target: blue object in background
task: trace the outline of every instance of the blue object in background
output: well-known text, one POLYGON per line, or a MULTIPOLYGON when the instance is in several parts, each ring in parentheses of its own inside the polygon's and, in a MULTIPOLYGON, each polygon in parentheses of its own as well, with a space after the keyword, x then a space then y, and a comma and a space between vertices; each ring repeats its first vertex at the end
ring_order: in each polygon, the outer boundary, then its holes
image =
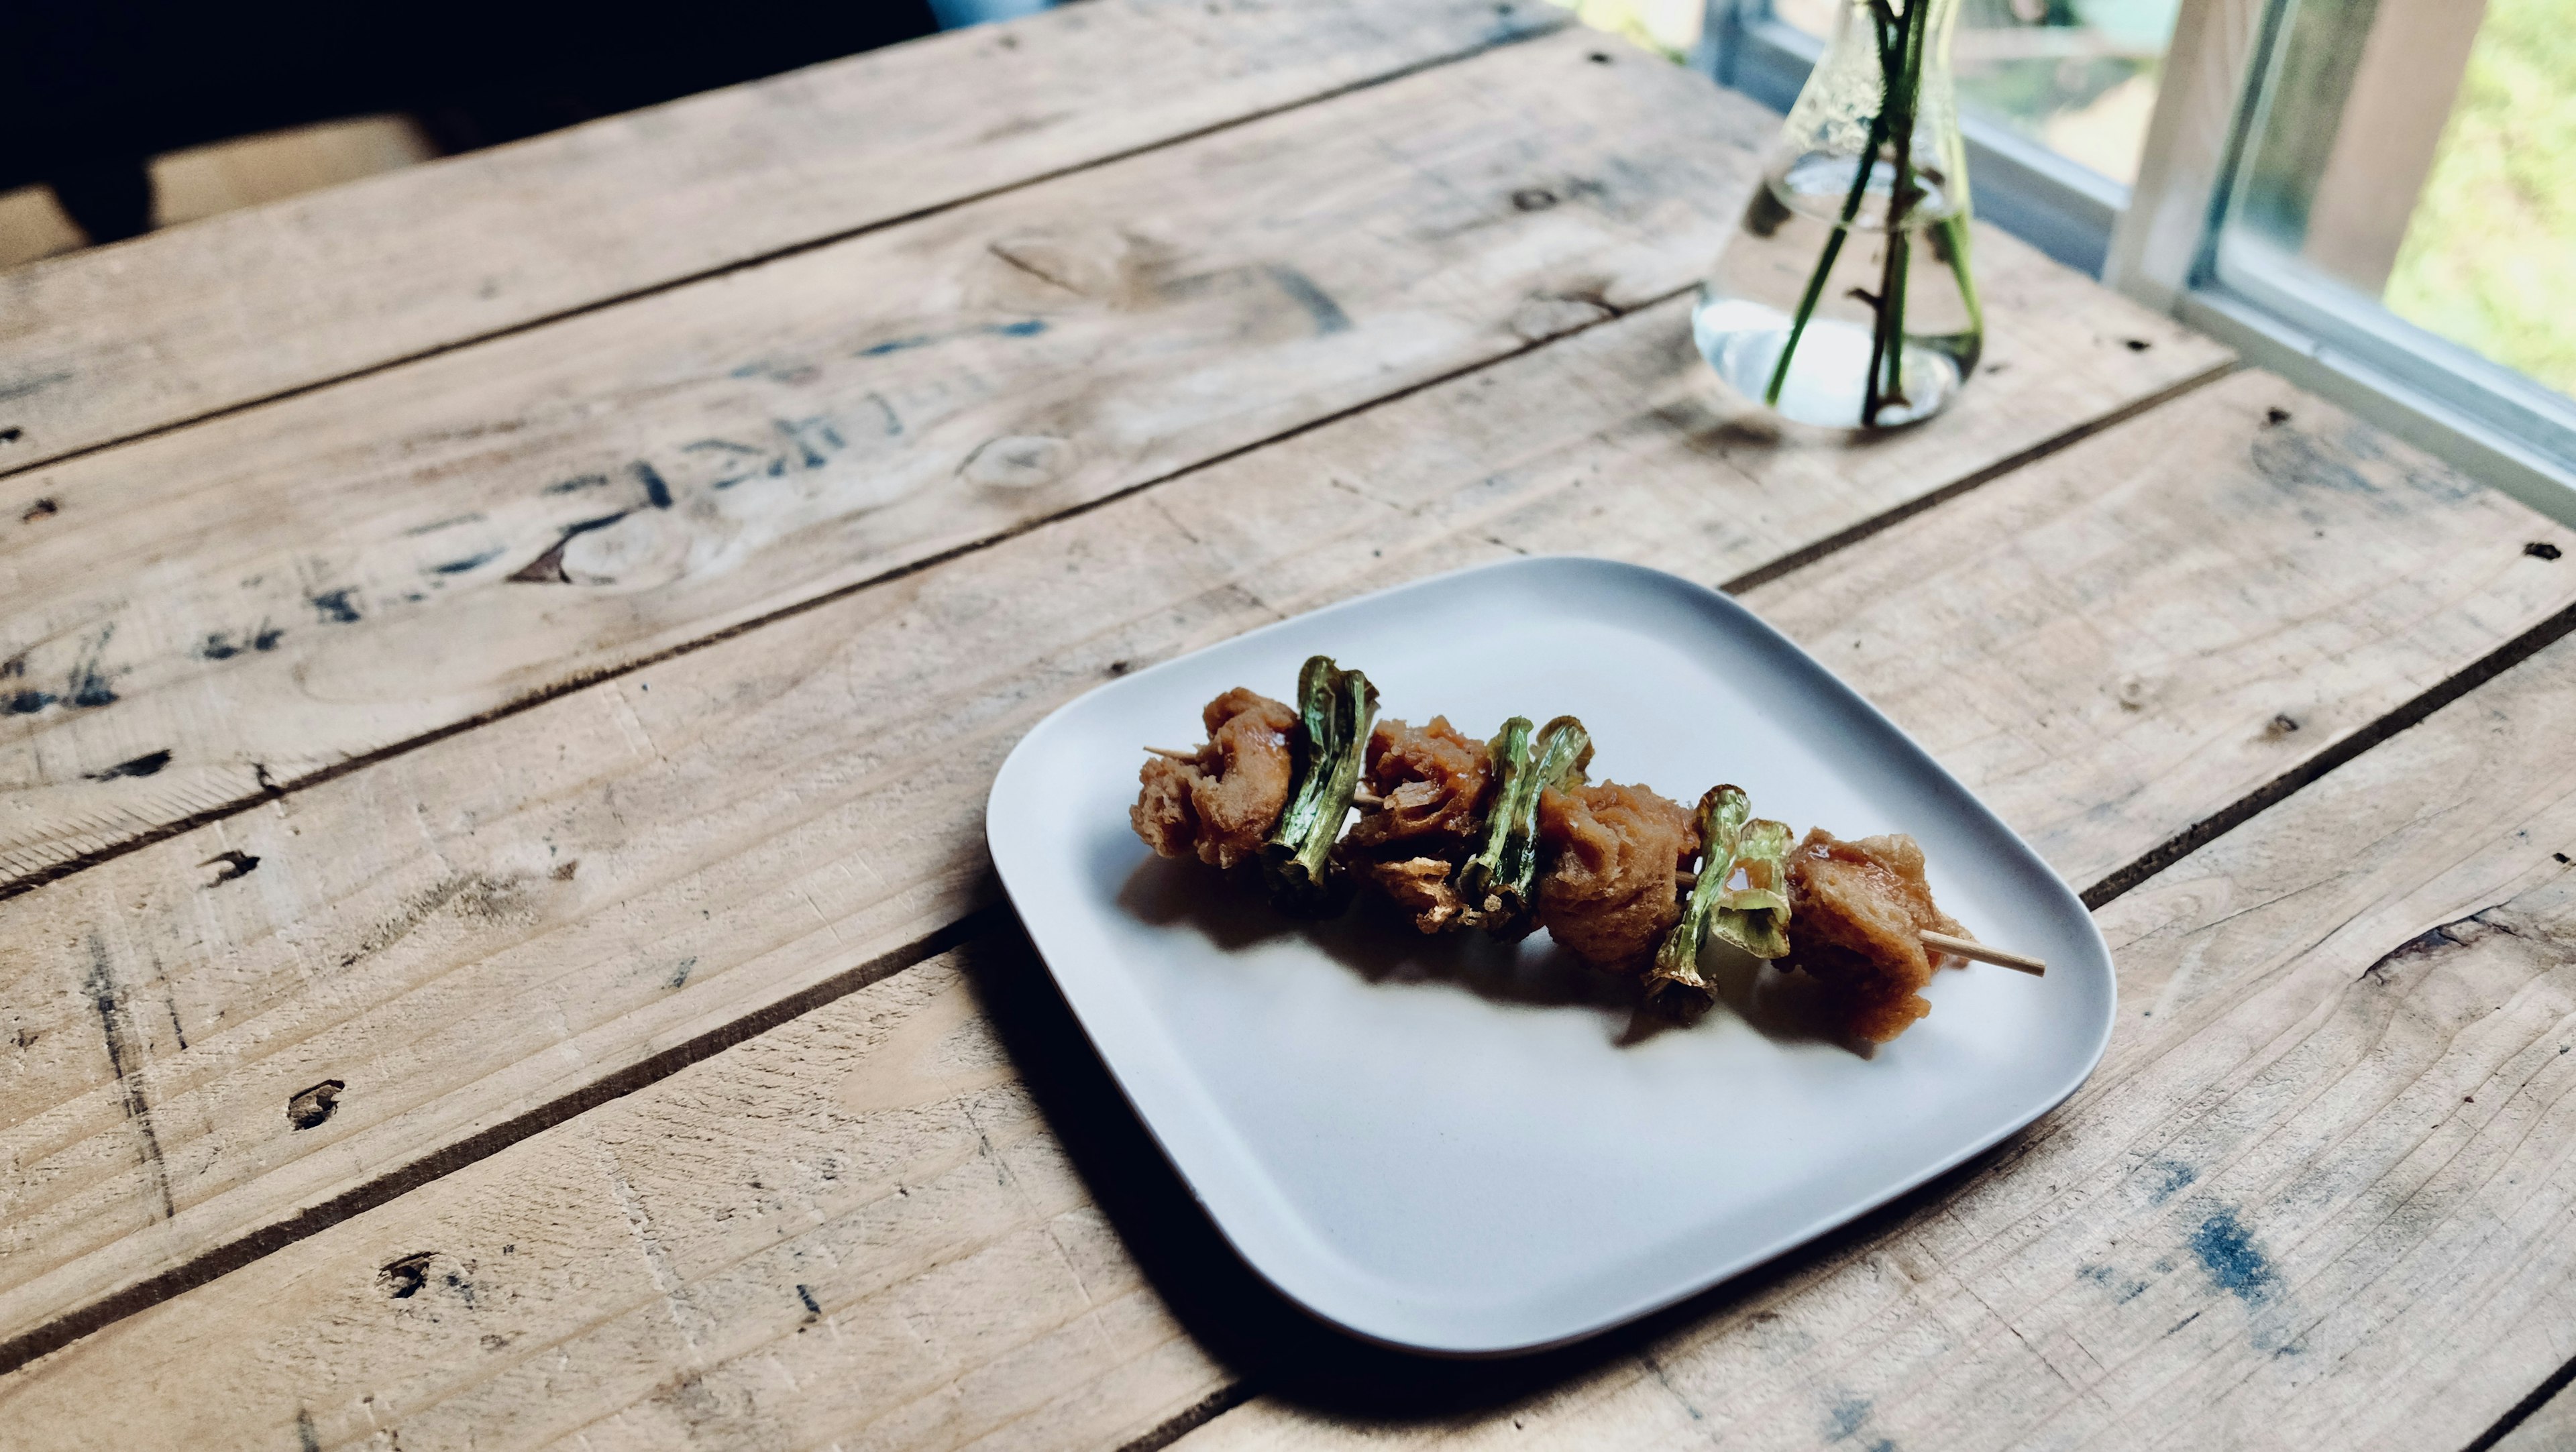
POLYGON ((1006 20, 1036 13, 1049 7, 1050 0, 929 0, 930 8, 941 28, 947 30, 994 21, 1006 20))

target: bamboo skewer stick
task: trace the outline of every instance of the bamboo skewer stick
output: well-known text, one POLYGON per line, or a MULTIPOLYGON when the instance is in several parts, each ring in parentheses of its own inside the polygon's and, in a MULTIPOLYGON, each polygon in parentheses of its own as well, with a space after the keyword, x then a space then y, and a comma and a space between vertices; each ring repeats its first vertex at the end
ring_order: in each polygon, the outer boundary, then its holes
MULTIPOLYGON (((2044 976, 2046 966, 2044 960, 1992 947, 1972 939, 1928 931, 1920 933, 1921 942, 1929 950, 2010 969, 2036 976, 2044 976)), ((1696 884, 1697 873, 1687 868, 1676 871, 1677 882, 1685 891, 1696 884)))
POLYGON ((2046 966, 2043 960, 1991 947, 1971 939, 1927 931, 1920 934, 1922 942, 1929 949, 2037 976, 2044 976, 2046 966))

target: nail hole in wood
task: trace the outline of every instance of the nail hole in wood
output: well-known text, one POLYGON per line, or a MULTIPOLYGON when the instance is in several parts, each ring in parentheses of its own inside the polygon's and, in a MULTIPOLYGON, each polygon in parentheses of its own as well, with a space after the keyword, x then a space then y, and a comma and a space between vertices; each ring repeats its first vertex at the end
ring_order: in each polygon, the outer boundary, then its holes
POLYGON ((316 1127, 330 1119, 335 1112, 337 1096, 346 1088, 344 1081, 328 1080, 299 1092, 289 1100, 287 1111, 292 1129, 299 1131, 316 1127))
POLYGON ((424 1286, 434 1252, 420 1252, 403 1257, 384 1266, 379 1273, 379 1282, 393 1299, 405 1299, 414 1295, 424 1286))

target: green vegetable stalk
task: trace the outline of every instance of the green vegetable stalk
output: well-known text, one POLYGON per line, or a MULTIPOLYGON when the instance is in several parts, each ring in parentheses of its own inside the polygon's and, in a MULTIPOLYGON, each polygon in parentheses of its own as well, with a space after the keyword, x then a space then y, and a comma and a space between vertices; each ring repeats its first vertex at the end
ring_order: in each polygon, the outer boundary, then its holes
POLYGON ((1749 882, 1746 888, 1728 890, 1722 903, 1710 915, 1707 929, 1757 958, 1775 960, 1787 956, 1791 949, 1787 931, 1792 909, 1786 895, 1786 858, 1791 846, 1792 830, 1784 823, 1766 819, 1754 819, 1746 823, 1737 839, 1733 868, 1743 872, 1749 882))
POLYGON ((1709 1008, 1714 993, 1697 969, 1702 947, 1711 933, 1760 958, 1777 959, 1789 951, 1786 929, 1791 907, 1782 892, 1790 833, 1784 823, 1750 817, 1749 799, 1740 787, 1722 783, 1705 794, 1698 810, 1703 862, 1679 921, 1662 942, 1646 982, 1646 1002, 1658 1012, 1676 1019, 1691 1019, 1709 1008), (1730 886, 1738 870, 1744 871, 1749 885, 1741 890, 1730 886))
POLYGON ((1264 849, 1263 864, 1274 904, 1284 912, 1320 916, 1337 911, 1349 900, 1348 880, 1332 870, 1331 851, 1350 813, 1379 696, 1362 671, 1341 669, 1328 656, 1309 657, 1300 671, 1298 697, 1301 729, 1289 802, 1264 849))
POLYGON ((1570 716, 1555 718, 1534 733, 1527 718, 1513 717, 1496 734, 1489 749, 1498 779, 1487 812, 1485 841, 1482 849, 1460 866, 1457 891, 1465 906, 1459 917, 1461 925, 1499 931, 1524 919, 1538 860, 1537 817, 1540 794, 1549 787, 1583 779, 1592 755, 1591 739, 1580 721, 1570 716))

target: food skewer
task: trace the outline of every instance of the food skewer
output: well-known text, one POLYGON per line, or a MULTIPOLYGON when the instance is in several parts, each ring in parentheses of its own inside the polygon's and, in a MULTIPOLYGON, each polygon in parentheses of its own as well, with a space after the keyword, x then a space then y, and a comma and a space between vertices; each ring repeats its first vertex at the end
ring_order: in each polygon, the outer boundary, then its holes
POLYGON ((1933 901, 1920 845, 1902 832, 1846 841, 1819 827, 1797 842, 1786 823, 1755 817, 1741 787, 1712 787, 1695 812, 1645 786, 1589 779, 1590 734, 1571 716, 1537 729, 1516 715, 1487 742, 1464 735, 1439 716, 1419 727, 1376 719, 1377 691, 1364 674, 1317 655, 1300 672, 1294 706, 1237 686, 1202 711, 1210 739, 1196 750, 1149 746, 1131 824, 1156 853, 1224 867, 1258 864, 1275 908, 1299 916, 1338 914, 1361 884, 1379 890, 1426 934, 1476 928, 1509 940, 1546 927, 1560 948, 1595 970, 1636 979, 1651 1011, 1688 1021, 1716 1000, 1697 963, 1709 937, 1824 984, 1848 1036, 1885 1044, 1932 1010, 1921 991, 1947 958, 1965 959, 2044 976, 2042 960, 1979 943, 1933 901))
MULTIPOLYGON (((1928 950, 2018 971, 2035 976, 2044 976, 2047 963, 2042 959, 1997 948, 1974 939, 1926 930, 1917 935, 1928 950)), ((1677 884, 1685 891, 1693 889, 1700 874, 1687 868, 1676 872, 1677 884)))
POLYGON ((1931 931, 1924 931, 1918 936, 1928 949, 2026 973, 2035 976, 2044 976, 2046 965, 2043 960, 1992 947, 1975 940, 1931 931))

